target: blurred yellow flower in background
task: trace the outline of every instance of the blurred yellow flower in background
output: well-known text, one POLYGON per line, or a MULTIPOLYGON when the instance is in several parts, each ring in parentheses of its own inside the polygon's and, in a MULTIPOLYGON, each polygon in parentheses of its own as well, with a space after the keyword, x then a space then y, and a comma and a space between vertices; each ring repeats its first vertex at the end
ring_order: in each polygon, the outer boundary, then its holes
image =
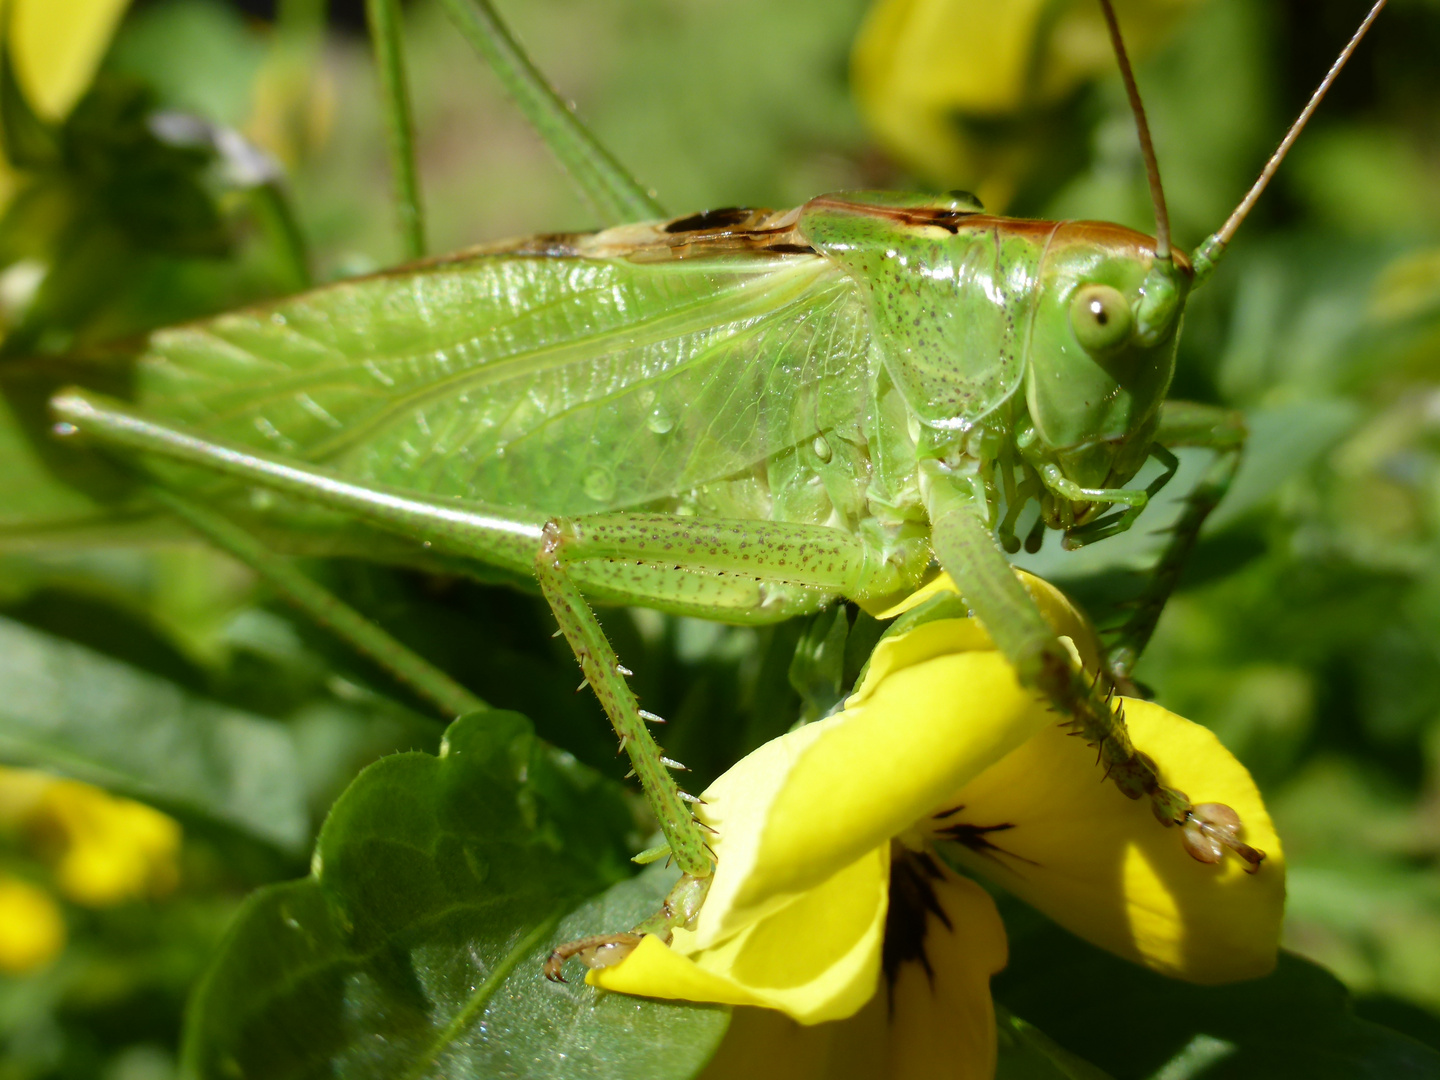
POLYGON ((51 962, 63 948, 66 937, 65 923, 58 906, 49 893, 34 884, 12 876, 0 876, 0 973, 18 975, 40 970, 51 962))
MULTIPOLYGON (((0 11, 18 82, 28 101, 42 118, 56 122, 64 118, 89 86, 130 0, 0 0, 0 11)), ((0 205, 8 200, 16 185, 15 175, 6 163, 0 159, 0 205)))
POLYGON ((29 101, 42 117, 52 120, 62 120, 89 85, 130 0, 3 0, 0 7, 8 22, 8 34, 18 80, 29 101))
POLYGON ((83 906, 106 907, 132 900, 165 896, 177 885, 181 828, 172 818, 148 806, 73 780, 51 779, 26 815, 26 828, 51 858, 57 886, 66 898, 83 906))
MULTIPOLYGON (((1249 841, 1270 856, 1255 876, 1234 859, 1204 865, 1186 854, 1176 830, 1160 828, 1145 800, 1133 801, 1100 778, 1092 750, 1058 724, 1047 703, 1022 686, 976 620, 941 616, 881 640, 857 689, 840 713, 767 742, 710 786, 697 816, 715 831, 716 874, 693 930, 676 930, 671 946, 647 935, 626 959, 586 975, 595 986, 645 996, 761 1006, 785 1015, 742 1018, 732 1039, 747 1042, 744 1052, 723 1049, 710 1075, 845 1077, 990 1077, 996 1064, 996 1033, 988 979, 1006 963, 1005 929, 987 892, 946 865, 949 861, 993 879, 1083 937, 1139 964, 1193 982, 1212 983, 1259 977, 1275 964, 1284 899, 1284 856, 1253 780, 1210 732, 1146 701, 1125 702, 1133 742, 1158 762, 1167 782, 1238 810, 1249 841)), ((1079 661, 1093 668, 1100 655, 1093 631, 1059 592, 1031 577, 1026 583, 1079 661)), ((896 611, 954 587, 944 578, 896 611)))
POLYGON ((87 907, 107 907, 130 901, 164 896, 173 890, 179 879, 178 859, 183 832, 176 820, 144 804, 110 794, 90 785, 29 770, 0 767, 0 827, 26 844, 51 869, 57 889, 68 900, 87 907))
MULTIPOLYGON (((992 213, 1004 211, 1029 160, 1043 147, 1034 142, 1045 133, 1030 123, 1040 111, 1056 104, 1086 79, 1117 70, 1099 5, 1089 0, 875 0, 855 43, 850 66, 855 100, 871 131, 904 166, 915 171, 922 180, 940 187, 970 186, 992 213)), ((1157 47, 1197 0, 1115 0, 1131 55, 1140 56, 1157 47)))
MULTIPOLYGON (((49 868, 56 891, 70 902, 95 909, 168 894, 178 882, 181 827, 172 818, 144 804, 114 796, 94 786, 37 771, 0 766, 0 834, 49 868)), ((23 974, 44 968, 65 947, 66 931, 63 914, 53 894, 33 882, 8 874, 0 876, 0 973, 23 974)))

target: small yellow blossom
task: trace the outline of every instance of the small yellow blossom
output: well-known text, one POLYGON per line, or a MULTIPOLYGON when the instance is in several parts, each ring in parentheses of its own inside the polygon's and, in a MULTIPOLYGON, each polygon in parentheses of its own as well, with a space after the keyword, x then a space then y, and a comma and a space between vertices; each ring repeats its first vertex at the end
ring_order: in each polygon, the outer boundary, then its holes
POLYGON ((181 828, 174 819, 144 804, 112 795, 90 785, 33 771, 0 768, 0 821, 26 834, 52 867, 58 889, 68 900, 90 907, 105 907, 136 899, 163 896, 177 884, 181 828))
MULTIPOLYGON (((988 978, 1005 964, 1004 930, 987 894, 946 866, 946 859, 999 882, 1067 927, 1114 952, 1169 975, 1204 983, 1256 977, 1274 967, 1284 898, 1284 855, 1251 777, 1208 731, 1148 702, 1124 702, 1134 744, 1156 761, 1167 783, 1238 809, 1249 843, 1269 853, 1259 873, 1251 875, 1234 859, 1206 865, 1187 855, 1175 830, 1160 827, 1145 801, 1132 801, 1101 779, 1091 748, 1067 734, 1043 700, 1019 685, 1013 670, 974 619, 943 618, 881 640, 859 687, 840 713, 764 744, 707 789, 699 817, 713 829, 717 872, 693 930, 676 930, 671 946, 647 935, 626 960, 588 973, 590 983, 633 994, 766 1007, 791 1019, 749 1018, 741 1026, 765 1028, 812 1065, 793 1075, 989 1077, 996 1047, 988 978), (846 1019, 805 1034, 791 1027, 846 1019), (874 1070, 857 1067, 857 1053, 877 1059, 874 1070), (814 1062, 836 1061, 834 1074, 814 1062)), ((1092 630, 1061 595, 1034 578, 1026 582, 1079 661, 1094 665, 1100 654, 1092 630)))
POLYGON ((0 972, 12 975, 28 974, 47 966, 64 946, 66 935, 65 923, 56 903, 46 891, 28 882, 7 875, 0 877, 0 972))

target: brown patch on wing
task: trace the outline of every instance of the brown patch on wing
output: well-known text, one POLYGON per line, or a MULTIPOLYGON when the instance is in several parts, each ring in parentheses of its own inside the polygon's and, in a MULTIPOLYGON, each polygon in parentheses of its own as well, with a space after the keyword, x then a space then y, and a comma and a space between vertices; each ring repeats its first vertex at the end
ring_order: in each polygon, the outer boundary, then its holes
POLYGON ((636 261, 659 261, 740 253, 777 255, 816 254, 796 227, 799 217, 799 208, 780 211, 760 208, 724 208, 692 215, 656 225, 624 226, 593 235, 587 252, 610 257, 621 256, 636 261))
POLYGON ((546 234, 514 239, 471 249, 437 262, 491 255, 602 258, 624 258, 641 263, 736 253, 781 255, 816 254, 796 228, 799 210, 772 211, 768 209, 724 208, 657 223, 626 224, 597 232, 546 234))
POLYGON ((884 218, 909 227, 937 227, 955 235, 962 226, 969 228, 973 223, 987 223, 984 227, 993 227, 997 222, 1027 225, 1047 225, 1053 228, 1053 223, 1030 222, 1024 219, 1000 218, 974 211, 935 207, 898 207, 884 206, 832 196, 820 196, 806 205, 842 210, 865 216, 884 218))
POLYGON ((732 227, 747 225, 755 213, 753 209, 738 207, 730 207, 705 211, 686 217, 673 220, 664 226, 664 232, 669 234, 717 231, 732 227))
MULTIPOLYGON (((994 230, 1013 235, 1028 235, 1041 241, 1059 228, 1061 237, 1108 246, 1133 248, 1153 252, 1155 242, 1153 238, 1122 225, 1106 222, 1084 220, 1060 222, 1049 220, 1004 217, 982 213, 927 207, 887 207, 830 196, 821 196, 807 205, 842 210, 858 215, 884 218, 909 227, 936 227, 956 235, 961 229, 994 230)), ((1182 270, 1190 270, 1190 262, 1183 252, 1175 249, 1174 258, 1182 270)))
MULTIPOLYGON (((779 256, 817 253, 797 227, 802 207, 782 211, 732 207, 706 211, 668 221, 622 225, 594 232, 540 234, 489 243, 383 271, 373 276, 384 277, 496 255, 566 258, 624 258, 643 263, 738 253, 779 256)), ((907 227, 941 229, 953 235, 962 230, 994 230, 1043 240, 1058 229, 1059 241, 1074 240, 1153 251, 1154 239, 1125 227, 1108 222, 1023 219, 931 207, 885 207, 824 195, 807 206, 826 206, 856 214, 887 218, 907 227)), ((1189 260, 1178 248, 1173 254, 1182 271, 1190 271, 1189 260)))

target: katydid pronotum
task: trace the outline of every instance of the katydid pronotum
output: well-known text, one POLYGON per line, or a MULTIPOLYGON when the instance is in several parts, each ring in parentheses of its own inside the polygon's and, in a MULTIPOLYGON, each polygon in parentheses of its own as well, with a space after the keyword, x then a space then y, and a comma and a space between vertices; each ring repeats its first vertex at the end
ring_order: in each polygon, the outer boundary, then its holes
MULTIPOLYGON (((669 220, 548 91, 483 0, 443 0, 611 226, 597 233, 538 236, 496 244, 150 335, 132 364, 129 401, 71 388, 51 400, 57 433, 117 454, 143 473, 150 496, 453 713, 476 700, 269 553, 237 518, 276 528, 338 515, 536 580, 621 740, 682 876, 659 914, 629 932, 563 945, 545 967, 557 979, 565 958, 610 963, 649 932, 665 936, 696 917, 714 867, 703 834, 674 778, 589 601, 637 605, 735 623, 765 623, 816 611, 839 599, 883 607, 943 567, 1025 683, 1048 697, 1066 723, 1098 748, 1107 775, 1128 797, 1145 799, 1199 861, 1217 862, 1228 850, 1256 872, 1265 856, 1247 845, 1233 811, 1171 789, 1130 742, 1110 694, 1124 688, 1201 526, 1234 475, 1246 428, 1237 414, 1164 399, 1173 375, 1178 328, 1189 291, 1204 282, 1298 132, 1385 2, 1375 5, 1245 200, 1190 261, 1174 250, 1147 125, 1109 1, 1101 0, 1143 146, 1157 220, 1155 239, 1115 225, 990 217, 971 197, 859 192, 823 195, 791 211, 725 209, 669 220), (1076 546, 1125 531, 1176 469, 1175 447, 1215 451, 1100 679, 1079 671, 1009 566, 1021 510, 1037 502, 1040 516, 1023 542, 1034 551, 1048 527, 1076 546), (1125 488, 1152 456, 1165 468, 1146 489, 1125 488)), ((371 0, 397 132, 409 124, 391 0, 371 0)))

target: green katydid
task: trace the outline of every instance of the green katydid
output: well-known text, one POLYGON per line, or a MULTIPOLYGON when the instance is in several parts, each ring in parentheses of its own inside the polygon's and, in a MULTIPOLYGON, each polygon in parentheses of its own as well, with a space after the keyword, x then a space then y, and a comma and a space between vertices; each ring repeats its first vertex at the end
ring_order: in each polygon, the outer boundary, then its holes
MULTIPOLYGON (((966 195, 827 194, 791 211, 719 210, 657 223, 654 203, 552 98, 483 2, 444 0, 614 227, 504 242, 151 335, 133 364, 130 401, 72 388, 51 400, 58 430, 140 462, 156 498, 372 654, 393 663, 443 707, 462 710, 475 700, 282 569, 233 518, 299 534, 355 521, 537 580, 632 762, 682 877, 660 914, 631 933, 573 943, 551 957, 550 976, 569 955, 600 963, 694 918, 713 867, 702 835, 655 739, 588 601, 629 604, 738 623, 765 623, 815 611, 841 598, 881 607, 944 567, 1015 668, 1101 753, 1108 776, 1131 798, 1147 797, 1164 825, 1177 824, 1195 858, 1215 862, 1226 848, 1259 869, 1228 807, 1193 804, 1132 747, 1109 695, 1125 685, 1201 525, 1233 476, 1244 437, 1243 420, 1219 409, 1166 401, 1186 295, 1207 277, 1274 169, 1385 1, 1377 2, 1241 206, 1190 262, 1171 250, 1162 191, 1140 102, 1108 0, 1102 0, 1143 144, 1158 223, 1155 239, 1112 225, 990 217, 966 195), (1020 510, 1036 501, 1040 518, 1024 542, 1034 550, 1047 527, 1079 545, 1125 530, 1174 471, 1179 445, 1216 450, 1099 685, 1079 672, 1008 565, 1020 510), (1166 470, 1145 490, 1124 487, 1153 456, 1166 470)), ((398 44, 390 39, 390 83, 398 83, 398 44)))

